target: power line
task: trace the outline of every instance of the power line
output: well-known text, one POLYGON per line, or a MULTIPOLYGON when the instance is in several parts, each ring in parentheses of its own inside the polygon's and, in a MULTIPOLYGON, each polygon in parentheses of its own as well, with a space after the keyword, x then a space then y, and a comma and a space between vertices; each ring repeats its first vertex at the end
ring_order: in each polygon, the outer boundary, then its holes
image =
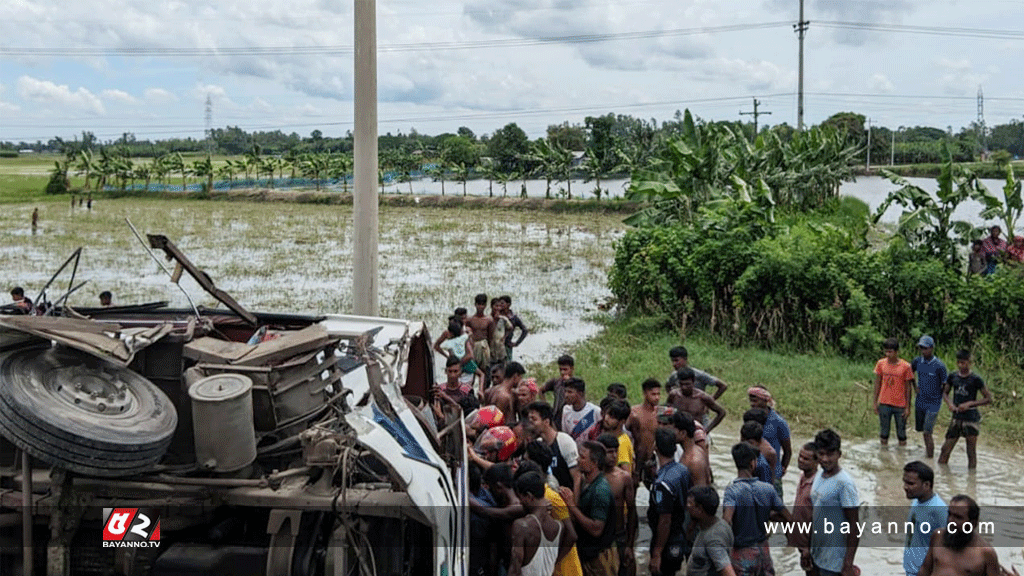
POLYGON ((762 103, 755 98, 753 98, 753 112, 739 112, 740 115, 753 115, 753 127, 754 129, 752 141, 756 141, 758 133, 758 117, 761 115, 770 115, 773 113, 769 111, 763 111, 759 112, 758 106, 762 103))
POLYGON ((829 28, 871 31, 908 33, 948 36, 971 37, 997 39, 1024 39, 1024 31, 1016 30, 952 27, 901 25, 895 24, 831 21, 815 21, 815 24, 829 28))
MULTIPOLYGON (((707 27, 560 36, 448 42, 425 42, 384 45, 378 47, 378 52, 413 52, 418 51, 479 49, 532 46, 554 44, 577 44, 731 32, 775 28, 789 26, 789 22, 768 22, 707 27)), ((326 45, 322 46, 262 46, 201 48, 147 47, 100 48, 86 47, 67 48, 63 47, 0 47, 0 55, 35 56, 110 56, 133 57, 200 56, 286 56, 309 55, 352 55, 355 49, 350 45, 326 45)))

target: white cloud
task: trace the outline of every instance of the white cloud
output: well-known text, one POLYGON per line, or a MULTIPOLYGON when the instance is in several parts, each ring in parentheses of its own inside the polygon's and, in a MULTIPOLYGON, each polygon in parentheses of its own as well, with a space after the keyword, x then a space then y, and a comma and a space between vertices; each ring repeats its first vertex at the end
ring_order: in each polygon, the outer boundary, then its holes
POLYGON ((178 101, 178 97, 169 91, 162 88, 148 88, 143 93, 144 97, 147 102, 156 104, 167 103, 178 101))
POLYGON ((225 88, 221 86, 212 84, 205 84, 197 83, 192 92, 192 96, 199 101, 205 101, 208 96, 214 102, 227 104, 233 107, 237 105, 227 96, 227 92, 225 88))
POLYGON ((936 63, 940 69, 944 70, 939 79, 940 86, 946 94, 958 96, 970 96, 976 94, 979 86, 983 85, 990 76, 988 74, 977 72, 969 58, 939 58, 936 63))
POLYGON ((871 77, 868 84, 871 91, 881 93, 894 93, 895 88, 892 82, 883 74, 879 73, 875 73, 871 77))
POLYGON ((100 99, 84 87, 80 87, 73 92, 67 85, 59 85, 47 80, 41 80, 28 76, 21 76, 17 82, 17 89, 19 97, 24 100, 40 103, 60 106, 97 115, 101 115, 106 112, 100 99))
POLYGON ((100 95, 103 99, 117 103, 127 104, 131 105, 139 102, 136 98, 124 91, 116 89, 106 89, 101 91, 100 95))
POLYGON ((14 104, 0 100, 0 116, 7 114, 12 114, 19 113, 21 109, 20 107, 14 104))

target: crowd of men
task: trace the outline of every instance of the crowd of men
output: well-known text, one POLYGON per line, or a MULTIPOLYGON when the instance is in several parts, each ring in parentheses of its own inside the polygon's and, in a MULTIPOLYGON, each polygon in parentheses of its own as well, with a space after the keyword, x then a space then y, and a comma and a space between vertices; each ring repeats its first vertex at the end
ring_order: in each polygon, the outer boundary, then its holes
MULTIPOLYGON (((510 336, 517 325, 510 321, 496 338, 497 323, 510 312, 508 301, 491 299, 491 314, 485 314, 486 296, 479 295, 474 317, 456 314, 435 347, 447 357, 446 380, 436 388, 433 415, 440 420, 451 416, 444 406, 459 405, 466 416, 471 502, 471 570, 474 575, 631 576, 645 571, 636 565, 639 516, 636 493, 641 487, 649 492, 646 519, 651 531, 648 572, 654 575, 775 575, 769 543, 769 521, 809 522, 814 530, 786 533, 786 544, 799 550, 801 567, 808 576, 859 575, 855 560, 860 538, 856 531, 824 533, 824 523, 856 525, 861 501, 853 478, 841 467, 841 438, 833 429, 821 430, 795 454, 800 477, 792 506, 785 505, 782 481, 794 456, 788 423, 775 409, 774 398, 764 385, 747 389, 749 406, 730 452, 736 469, 735 478, 721 480, 717 489, 709 461, 710 435, 727 414, 717 400, 729 387, 723 380, 689 366, 687 349, 677 346, 668 353, 673 370, 665 383, 653 378, 642 383, 643 401, 630 407, 623 383, 610 384, 598 405, 588 401, 587 387, 570 355, 558 358, 559 375, 539 385, 511 355, 510 336), (500 361, 493 353, 502 346, 500 361)), ((904 563, 906 575, 981 574, 992 576, 1015 574, 1000 567, 993 549, 975 532, 955 532, 948 527, 978 523, 979 508, 970 496, 956 495, 946 504, 933 490, 934 473, 925 463, 914 461, 904 468, 904 488, 911 505, 904 563)), ((931 365, 922 339, 922 357, 911 366, 925 387, 931 365)))

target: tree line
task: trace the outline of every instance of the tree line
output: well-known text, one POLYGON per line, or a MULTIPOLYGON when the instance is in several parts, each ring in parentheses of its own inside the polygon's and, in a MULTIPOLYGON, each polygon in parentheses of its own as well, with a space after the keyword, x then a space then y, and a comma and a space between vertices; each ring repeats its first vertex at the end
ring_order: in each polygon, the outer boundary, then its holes
MULTIPOLYGON (((502 195, 508 195, 508 184, 519 180, 540 179, 547 181, 546 194, 573 197, 572 180, 595 182, 586 192, 602 196, 601 180, 640 172, 660 162, 669 143, 683 133, 688 115, 679 112, 668 122, 614 114, 586 117, 583 123, 550 124, 544 137, 532 140, 514 121, 490 134, 477 135, 467 127, 433 136, 416 132, 380 135, 378 142, 380 175, 383 182, 410 182, 425 175, 439 181, 461 183, 463 193, 468 179, 488 179, 490 196, 498 185, 502 195)), ((212 130, 207 139, 138 140, 129 132, 118 139, 102 143, 88 130, 70 141, 56 138, 43 145, 2 143, 4 149, 40 149, 64 153, 65 161, 56 165, 54 171, 86 176, 86 187, 148 187, 153 180, 168 186, 169 174, 177 174, 186 190, 189 178, 205 180, 209 188, 238 186, 317 185, 329 182, 347 186, 352 164, 353 135, 332 138, 315 129, 308 137, 280 132, 248 132, 232 126, 212 130), (225 161, 210 161, 214 154, 236 157, 225 161)), ((939 163, 946 159, 947 150, 957 162, 978 159, 984 149, 997 150, 995 161, 1024 153, 1024 123, 1015 121, 983 132, 975 123, 956 134, 931 127, 867 128, 865 116, 851 112, 837 113, 816 127, 835 131, 844 147, 853 150, 843 158, 852 165, 872 160, 872 164, 939 163)), ((712 130, 728 130, 738 138, 788 145, 805 141, 806 135, 785 124, 763 128, 755 139, 752 124, 736 121, 707 121, 691 117, 691 123, 712 130)), ((53 191, 59 191, 61 179, 55 177, 53 191)))

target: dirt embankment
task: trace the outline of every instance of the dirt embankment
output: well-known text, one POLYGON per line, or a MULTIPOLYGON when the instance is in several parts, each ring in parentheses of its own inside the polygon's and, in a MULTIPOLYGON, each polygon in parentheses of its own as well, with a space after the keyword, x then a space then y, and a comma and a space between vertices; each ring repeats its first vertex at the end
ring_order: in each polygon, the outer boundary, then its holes
MULTIPOLYGON (((436 207, 487 208, 537 210, 547 210, 559 212, 581 212, 632 213, 639 209, 640 204, 619 199, 604 200, 590 199, 558 199, 494 197, 378 194, 380 205, 403 207, 436 207)), ((233 201, 272 202, 285 202, 309 204, 348 205, 353 204, 353 195, 349 193, 263 189, 241 189, 223 192, 218 190, 211 194, 189 193, 188 198, 233 201)), ((181 197, 180 193, 166 193, 165 197, 181 197)))

